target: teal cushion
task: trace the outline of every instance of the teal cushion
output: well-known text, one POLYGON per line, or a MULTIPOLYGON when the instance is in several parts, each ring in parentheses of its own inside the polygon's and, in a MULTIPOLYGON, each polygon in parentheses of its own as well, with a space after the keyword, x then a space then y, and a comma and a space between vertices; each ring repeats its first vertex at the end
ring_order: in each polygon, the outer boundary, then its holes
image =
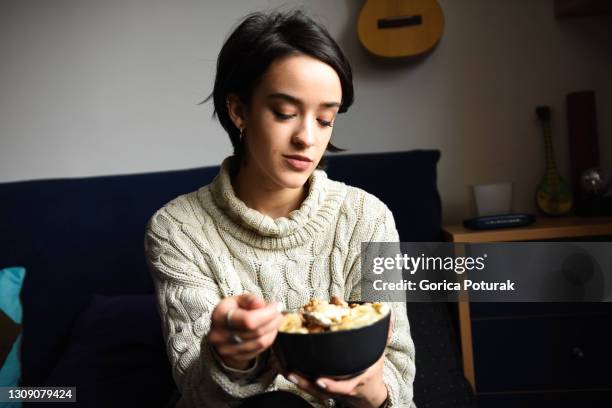
MULTIPOLYGON (((8 355, 3 351, 2 356, 6 355, 4 362, 0 368, 0 386, 18 386, 21 372, 20 359, 21 332, 22 314, 22 306, 19 297, 25 274, 25 269, 21 267, 12 267, 10 268, 0 269, 0 313, 3 319, 1 324, 0 339, 3 348, 10 349, 8 355)), ((4 403, 0 402, 0 407, 19 407, 22 403, 4 403)))

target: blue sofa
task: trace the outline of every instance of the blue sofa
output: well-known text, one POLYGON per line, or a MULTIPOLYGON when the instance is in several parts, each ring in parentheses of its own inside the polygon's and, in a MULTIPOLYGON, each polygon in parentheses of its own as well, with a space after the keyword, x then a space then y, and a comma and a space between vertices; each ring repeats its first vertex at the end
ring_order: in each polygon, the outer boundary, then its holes
MULTIPOLYGON (((175 389, 166 355, 152 285, 143 254, 143 234, 146 223, 153 212, 173 198, 209 183, 219 169, 214 167, 144 174, 68 179, 40 180, 0 184, 0 267, 23 265, 27 271, 21 296, 24 309, 21 386, 77 385, 77 406, 138 406, 161 407, 175 389)), ((438 241, 440 237, 441 206, 436 184, 436 166, 440 156, 439 151, 422 150, 394 153, 332 156, 328 158, 328 176, 362 188, 380 197, 394 213, 402 241, 438 241)), ((418 374, 415 385, 415 398, 420 407, 442 407, 445 402, 452 401, 451 406, 469 406, 471 398, 461 372, 451 316, 443 305, 408 305, 416 345, 418 374), (442 349, 430 350, 434 341, 441 344, 442 349), (439 329, 445 334, 440 341, 439 329)))

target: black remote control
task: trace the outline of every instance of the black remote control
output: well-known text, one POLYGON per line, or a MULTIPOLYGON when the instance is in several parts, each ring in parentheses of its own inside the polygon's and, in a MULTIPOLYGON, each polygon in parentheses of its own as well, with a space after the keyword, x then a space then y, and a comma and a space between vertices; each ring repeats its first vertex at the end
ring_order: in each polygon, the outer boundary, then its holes
POLYGON ((513 213, 511 214, 506 214, 478 217, 464 220, 463 224, 466 228, 478 230, 504 228, 524 226, 532 224, 536 219, 535 215, 526 213, 513 213))

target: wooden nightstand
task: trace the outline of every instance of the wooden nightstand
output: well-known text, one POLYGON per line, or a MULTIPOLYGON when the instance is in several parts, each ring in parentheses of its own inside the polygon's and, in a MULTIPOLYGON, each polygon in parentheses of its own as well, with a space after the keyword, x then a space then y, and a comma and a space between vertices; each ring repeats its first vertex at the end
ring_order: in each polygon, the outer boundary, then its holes
POLYGON ((462 243, 504 242, 511 241, 548 241, 558 239, 575 238, 612 235, 612 217, 580 217, 546 218, 538 217, 537 221, 532 225, 525 227, 475 231, 467 229, 460 224, 452 225, 444 225, 443 230, 444 241, 462 243))
MULTIPOLYGON (((577 240, 575 241, 606 240, 606 237, 612 237, 612 217, 574 217, 552 218, 539 217, 535 223, 526 227, 476 231, 467 229, 461 225, 444 225, 443 230, 443 237, 445 241, 464 244, 491 242, 577 240)), ((560 319, 567 315, 569 309, 573 313, 575 308, 583 312, 588 309, 583 305, 553 304, 545 305, 536 303, 505 305, 508 311, 498 315, 494 312, 488 311, 475 318, 468 301, 460 301, 458 305, 461 342, 463 358, 464 374, 478 394, 494 394, 501 395, 538 393, 538 391, 525 389, 521 390, 506 388, 501 384, 493 391, 479 392, 478 364, 475 365, 474 323, 479 324, 485 322, 491 327, 495 326, 497 330, 505 326, 499 324, 505 319, 513 319, 517 326, 527 327, 527 319, 531 318, 536 319, 543 316, 560 319)), ((542 392, 567 392, 561 385, 560 389, 538 390, 542 392)), ((455 250, 460 254, 464 254, 465 246, 460 246, 455 250)), ((517 399, 516 406, 531 402, 517 399)), ((487 333, 484 337, 491 341, 492 337, 487 333)), ((480 326, 477 333, 485 333, 480 326)), ((489 378, 486 386, 491 389, 489 378)), ((492 407, 502 399, 495 402, 491 401, 492 407)), ((503 344, 507 339, 499 339, 503 344)), ((497 304, 489 304, 484 306, 495 306, 497 304)), ((611 309, 607 307, 604 314, 611 309)), ((588 312, 583 316, 591 316, 588 312)))

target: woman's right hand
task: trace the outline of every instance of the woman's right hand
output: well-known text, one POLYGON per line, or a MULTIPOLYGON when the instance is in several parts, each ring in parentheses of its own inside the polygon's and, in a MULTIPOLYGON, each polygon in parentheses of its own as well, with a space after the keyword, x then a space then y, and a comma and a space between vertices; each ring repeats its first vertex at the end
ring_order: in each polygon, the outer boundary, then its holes
POLYGON ((274 342, 278 328, 282 320, 282 304, 275 302, 267 305, 263 298, 247 293, 222 299, 215 308, 212 314, 211 328, 207 337, 209 343, 227 366, 236 369, 244 370, 250 367, 254 358, 269 348, 274 342))

